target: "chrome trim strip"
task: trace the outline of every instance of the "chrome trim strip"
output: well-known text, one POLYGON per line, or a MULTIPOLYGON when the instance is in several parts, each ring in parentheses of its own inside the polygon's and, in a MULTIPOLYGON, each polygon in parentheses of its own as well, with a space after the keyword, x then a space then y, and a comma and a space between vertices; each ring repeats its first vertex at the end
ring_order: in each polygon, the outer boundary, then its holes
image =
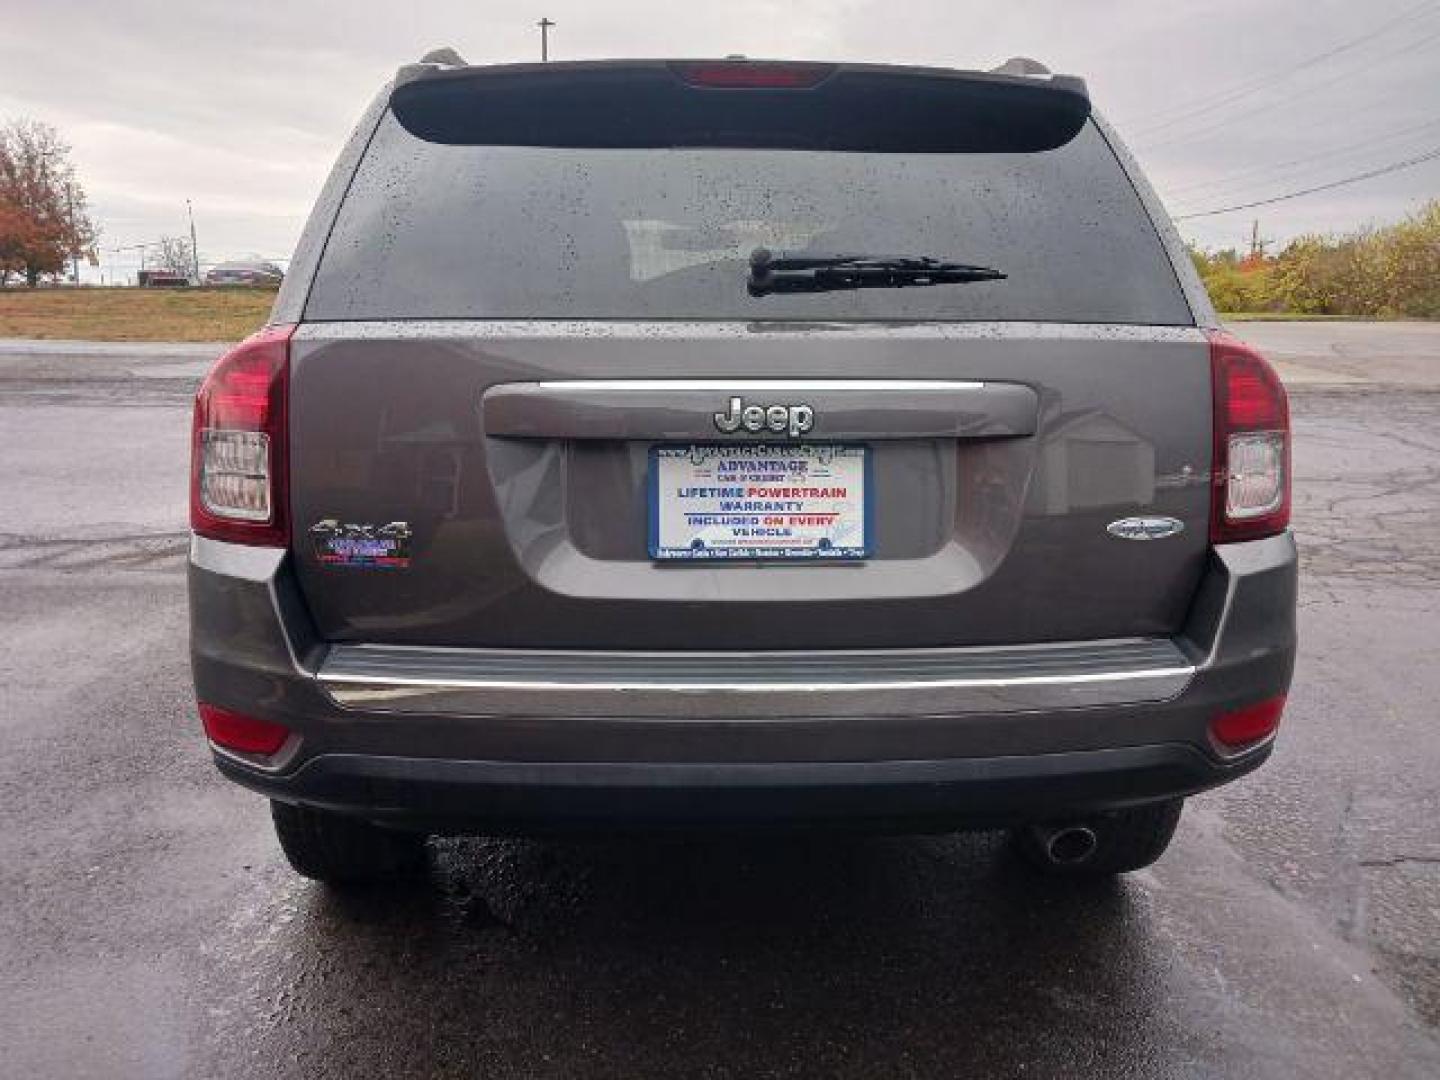
POLYGON ((743 654, 578 654, 369 646, 336 646, 317 674, 321 688, 342 708, 433 715, 622 717, 683 719, 709 717, 737 721, 839 716, 953 716, 1168 701, 1185 690, 1197 671, 1173 642, 1130 640, 1084 645, 849 653, 837 673, 824 668, 842 657, 801 653, 747 657, 743 654), (711 664, 723 678, 703 672, 711 664), (1105 669, 1106 653, 1116 666, 1105 669))
POLYGON ((482 423, 487 436, 508 438, 696 441, 724 436, 769 439, 777 437, 854 440, 993 438, 1031 435, 1036 429, 1040 401, 1034 388, 1024 384, 965 380, 792 378, 772 379, 761 376, 745 378, 613 378, 497 383, 481 395, 482 423), (811 425, 802 432, 726 430, 716 420, 739 399, 753 406, 810 409, 811 425))
POLYGON ((725 380, 705 379, 627 379, 542 381, 534 384, 543 390, 561 392, 590 391, 604 392, 627 391, 695 391, 732 393, 751 387, 772 391, 799 393, 839 391, 871 392, 876 391, 919 392, 959 390, 963 391, 982 390, 987 384, 979 381, 870 379, 820 380, 777 379, 737 377, 725 380))
POLYGON ((938 689, 1002 688, 1016 686, 1054 686, 1194 676, 1193 665, 1144 670, 993 678, 801 683, 777 681, 734 682, 631 682, 468 679, 437 680, 420 677, 354 675, 321 671, 320 678, 325 684, 383 687, 421 687, 434 691, 465 690, 593 692, 623 693, 656 691, 671 693, 842 693, 938 689))

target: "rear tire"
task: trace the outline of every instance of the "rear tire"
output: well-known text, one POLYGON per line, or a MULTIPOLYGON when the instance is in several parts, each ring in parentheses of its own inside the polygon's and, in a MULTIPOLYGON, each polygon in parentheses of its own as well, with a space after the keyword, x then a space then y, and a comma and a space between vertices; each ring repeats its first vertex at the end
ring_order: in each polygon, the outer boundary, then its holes
POLYGON ((1168 847, 1180 819, 1184 799, 1174 799, 1082 819, 1074 823, 1093 830, 1096 840, 1094 852, 1081 862, 1058 863, 1050 857, 1041 838, 1029 827, 1017 828, 1012 835, 1012 848, 1028 866, 1046 876, 1076 878, 1100 878, 1142 869, 1156 862, 1168 847))
POLYGON ((358 818, 272 800, 271 811, 276 835, 287 860, 296 872, 308 878, 336 886, 356 886, 396 881, 419 874, 425 863, 425 837, 421 834, 389 830, 358 818))

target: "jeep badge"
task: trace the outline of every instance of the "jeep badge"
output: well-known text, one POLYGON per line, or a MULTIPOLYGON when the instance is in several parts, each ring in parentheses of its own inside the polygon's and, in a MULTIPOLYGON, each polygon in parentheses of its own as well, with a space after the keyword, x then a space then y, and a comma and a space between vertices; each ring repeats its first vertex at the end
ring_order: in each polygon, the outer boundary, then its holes
POLYGON ((752 433, 767 431, 778 434, 788 433, 790 437, 796 438, 810 431, 814 425, 815 414, 811 406, 803 403, 762 405, 752 404, 746 405, 740 396, 734 396, 729 399, 728 411, 714 413, 714 421, 716 428, 727 435, 742 430, 752 433))

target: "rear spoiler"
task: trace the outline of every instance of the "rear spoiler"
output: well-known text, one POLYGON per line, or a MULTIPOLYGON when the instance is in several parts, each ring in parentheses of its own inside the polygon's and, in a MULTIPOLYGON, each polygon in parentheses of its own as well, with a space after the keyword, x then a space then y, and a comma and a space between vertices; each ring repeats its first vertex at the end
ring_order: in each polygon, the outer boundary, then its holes
POLYGON ((1050 74, 1042 65, 1017 58, 990 72, 885 65, 743 60, 625 60, 467 66, 455 51, 443 48, 398 71, 389 102, 398 121, 415 136, 435 143, 607 149, 666 148, 753 148, 907 153, 1036 152, 1054 149, 1072 140, 1090 116, 1089 92, 1080 77, 1050 74))

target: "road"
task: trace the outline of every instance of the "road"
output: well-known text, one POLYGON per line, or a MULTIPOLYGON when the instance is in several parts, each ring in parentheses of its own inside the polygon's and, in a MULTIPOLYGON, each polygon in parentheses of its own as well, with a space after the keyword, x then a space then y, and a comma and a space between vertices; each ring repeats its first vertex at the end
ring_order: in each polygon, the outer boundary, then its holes
POLYGON ((1015 870, 993 836, 768 840, 442 841, 423 887, 341 898, 284 869, 261 802, 213 773, 194 720, 186 666, 183 580, 188 398, 213 349, 91 349, 0 343, 0 432, 5 446, 0 533, 0 806, 0 1076, 743 1076, 1432 1077, 1440 1075, 1440 699, 1440 378, 1440 327, 1265 326, 1252 334, 1275 352, 1292 387, 1296 434, 1296 527, 1303 546, 1302 653, 1283 738, 1272 764, 1242 784, 1192 800, 1171 853, 1156 867, 1118 884, 1081 888, 1038 885, 1015 870), (1366 368, 1365 341, 1384 364, 1366 368))

